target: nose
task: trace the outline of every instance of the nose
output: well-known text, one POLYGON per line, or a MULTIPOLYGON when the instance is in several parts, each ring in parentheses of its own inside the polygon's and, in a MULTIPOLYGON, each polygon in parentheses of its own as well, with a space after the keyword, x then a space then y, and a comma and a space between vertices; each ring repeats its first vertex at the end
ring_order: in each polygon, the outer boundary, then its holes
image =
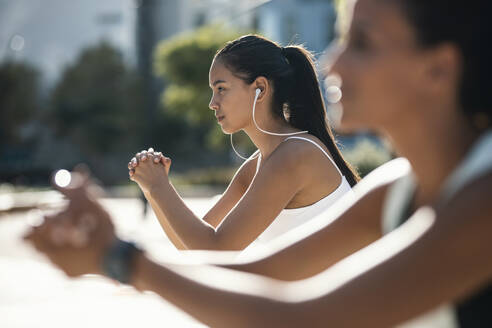
POLYGON ((212 96, 210 101, 209 104, 209 108, 212 110, 216 110, 218 109, 218 105, 216 101, 214 96, 212 96))
POLYGON ((345 45, 334 44, 326 49, 324 55, 320 59, 321 72, 324 78, 329 75, 334 74, 340 74, 340 63, 343 59, 343 56, 345 52, 345 45))

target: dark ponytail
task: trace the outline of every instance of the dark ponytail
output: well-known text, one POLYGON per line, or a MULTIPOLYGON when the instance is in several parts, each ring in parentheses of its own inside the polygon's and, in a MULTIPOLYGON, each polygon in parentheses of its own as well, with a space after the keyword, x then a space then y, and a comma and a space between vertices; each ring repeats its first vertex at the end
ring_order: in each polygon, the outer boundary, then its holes
POLYGON ((299 46, 289 46, 282 49, 283 53, 294 70, 292 88, 288 100, 288 105, 289 123, 293 126, 301 130, 307 130, 311 134, 315 136, 323 142, 328 149, 336 164, 351 186, 355 185, 359 179, 358 175, 354 172, 350 165, 346 162, 336 144, 329 124, 327 118, 325 106, 321 91, 319 85, 312 54, 304 48, 299 46))
POLYGON ((230 71, 250 85, 259 76, 265 76, 273 85, 273 110, 275 114, 287 120, 292 126, 301 130, 306 130, 323 142, 329 151, 336 164, 351 186, 355 185, 360 178, 345 160, 337 147, 331 130, 327 121, 326 111, 315 68, 312 54, 301 46, 290 46, 283 48, 263 37, 255 35, 247 35, 228 43, 216 54, 215 59, 219 58, 230 71))

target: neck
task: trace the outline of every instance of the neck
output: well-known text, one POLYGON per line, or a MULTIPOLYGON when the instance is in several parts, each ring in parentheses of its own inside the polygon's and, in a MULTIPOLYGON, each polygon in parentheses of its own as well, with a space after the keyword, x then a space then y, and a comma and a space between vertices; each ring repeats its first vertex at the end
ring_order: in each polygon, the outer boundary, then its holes
MULTIPOLYGON (((270 155, 283 140, 289 136, 281 136, 271 135, 263 132, 258 129, 252 121, 249 126, 245 127, 244 130, 255 145, 259 150, 263 159, 268 158, 270 155)), ((257 117, 260 115, 255 115, 256 120, 260 128, 266 131, 283 134, 297 132, 300 130, 294 128, 280 118, 272 118, 264 119, 257 117)))
POLYGON ((390 135, 400 155, 406 157, 410 162, 418 182, 418 186, 415 201, 415 206, 421 206, 427 204, 431 205, 435 203, 441 191, 442 186, 446 179, 459 164, 463 159, 471 146, 477 137, 476 133, 468 126, 462 118, 456 118, 444 121, 428 120, 419 121, 418 124, 411 124, 399 125, 391 131, 387 130, 386 133, 390 135), (417 130, 415 126, 421 126, 417 130))

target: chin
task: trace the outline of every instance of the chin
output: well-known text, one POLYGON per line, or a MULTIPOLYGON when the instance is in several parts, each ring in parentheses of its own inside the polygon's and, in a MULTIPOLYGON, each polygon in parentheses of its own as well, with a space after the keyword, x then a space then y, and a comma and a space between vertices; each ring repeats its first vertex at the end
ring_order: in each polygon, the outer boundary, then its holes
POLYGON ((232 134, 236 132, 234 129, 231 129, 224 126, 221 126, 221 129, 224 134, 232 134))

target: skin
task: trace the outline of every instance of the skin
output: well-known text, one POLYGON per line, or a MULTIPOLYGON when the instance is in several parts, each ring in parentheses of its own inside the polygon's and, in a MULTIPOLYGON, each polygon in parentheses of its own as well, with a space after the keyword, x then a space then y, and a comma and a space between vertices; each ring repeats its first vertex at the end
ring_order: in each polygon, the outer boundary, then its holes
MULTIPOLYGON (((185 204, 168 179, 170 161, 166 158, 150 149, 139 154, 129 164, 131 179, 137 182, 154 209, 161 224, 178 248, 218 250, 241 250, 251 243, 265 230, 284 208, 298 208, 310 205, 325 197, 335 190, 341 182, 340 175, 329 159, 312 144, 299 140, 285 140, 285 136, 274 136, 263 133, 254 126, 252 118, 252 107, 256 88, 263 90, 257 101, 256 120, 262 128, 280 133, 300 132, 281 119, 272 114, 272 96, 274 91, 266 78, 260 76, 251 85, 236 76, 218 59, 214 60, 210 70, 210 83, 213 93, 209 106, 214 112, 223 131, 229 134, 243 129, 259 149, 262 159, 256 174, 257 157, 251 158, 241 166, 223 195, 211 210, 201 219, 195 216, 185 204)), ((316 137, 306 134, 305 136, 327 149, 316 137)))
MULTIPOLYGON (((462 118, 456 104, 456 87, 460 72, 459 54, 454 46, 445 45, 425 50, 417 47, 412 30, 397 7, 386 1, 370 0, 359 0, 356 5, 347 47, 340 56, 332 69, 341 75, 347 91, 342 100, 345 112, 344 126, 358 126, 365 115, 372 120, 373 127, 390 136, 402 154, 408 157, 419 182, 416 203, 420 208, 402 226, 363 249, 313 277, 293 282, 283 282, 256 275, 208 266, 185 267, 173 265, 158 265, 140 253, 136 255, 132 285, 142 290, 152 290, 208 325, 220 327, 262 326, 279 326, 390 327, 445 303, 460 301, 489 282, 492 277, 492 263, 489 259, 492 246, 490 239, 492 207, 489 196, 492 185, 492 172, 470 182, 445 203, 439 202, 438 191, 446 172, 455 167, 476 136, 458 119, 462 118), (374 51, 360 53, 353 48, 354 30, 363 25, 368 32, 380 35, 379 43, 368 41, 374 51), (391 57, 380 61, 379 56, 388 56, 380 47, 395 45, 396 40, 407 46, 396 53, 408 65, 395 65, 391 57), (370 87, 371 81, 384 93, 367 93, 360 88, 370 87), (366 104, 361 116, 350 114, 359 110, 355 104, 366 104), (399 122, 403 116, 411 128, 421 127, 417 133, 399 122), (418 106, 409 109, 407 101, 418 101, 418 106), (362 61, 357 70, 352 65, 355 59, 362 61), (407 84, 415 89, 397 90, 407 84), (389 103, 387 107, 378 107, 384 100, 389 103), (371 69, 374 64, 382 71, 371 69), (403 83, 398 88, 396 81, 403 83)), ((50 220, 28 237, 38 249, 42 250, 59 266, 70 274, 74 259, 87 264, 87 271, 98 270, 97 257, 86 254, 102 254, 103 248, 90 246, 86 249, 60 248, 53 250, 46 245, 52 245, 48 232, 54 220, 50 220)), ((77 199, 74 195, 73 203, 81 202, 85 198, 77 199)), ((352 207, 356 208, 360 203, 359 199, 352 207)), ((110 220, 101 216, 102 223, 110 220)))

